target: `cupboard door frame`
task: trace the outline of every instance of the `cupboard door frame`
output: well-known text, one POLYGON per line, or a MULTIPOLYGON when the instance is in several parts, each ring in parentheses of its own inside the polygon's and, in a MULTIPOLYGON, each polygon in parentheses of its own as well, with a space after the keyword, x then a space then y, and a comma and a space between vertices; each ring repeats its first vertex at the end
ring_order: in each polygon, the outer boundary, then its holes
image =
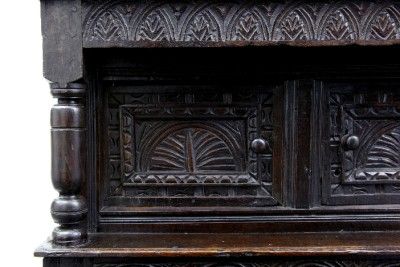
POLYGON ((346 82, 320 82, 321 90, 321 120, 317 121, 321 130, 321 141, 317 142, 323 145, 323 160, 320 165, 324 168, 322 175, 322 205, 329 206, 370 205, 400 204, 400 162, 395 162, 398 157, 395 149, 400 131, 400 105, 398 89, 398 83, 385 81, 372 81, 368 83, 350 81, 346 82))
MULTIPOLYGON (((101 137, 100 154, 103 162, 116 163, 111 169, 114 173, 107 177, 111 167, 102 168, 99 176, 102 190, 100 194, 100 215, 111 216, 122 213, 129 216, 141 214, 174 215, 195 214, 209 215, 228 214, 250 215, 271 210, 282 210, 289 202, 283 188, 287 184, 281 170, 271 175, 271 169, 283 168, 281 157, 277 152, 277 161, 273 155, 276 150, 281 148, 282 134, 275 131, 282 131, 281 122, 277 122, 274 118, 280 119, 281 111, 274 108, 272 103, 284 101, 277 96, 283 90, 281 85, 248 85, 244 86, 220 85, 187 85, 183 86, 177 85, 164 86, 160 85, 135 85, 135 83, 105 83, 100 87, 103 92, 99 126, 109 131, 101 137), (219 127, 224 124, 225 131, 232 129, 231 122, 238 122, 245 131, 240 152, 246 157, 242 170, 229 173, 219 171, 215 173, 203 172, 203 180, 186 186, 185 178, 198 175, 180 170, 176 171, 167 170, 166 173, 149 171, 148 162, 142 166, 133 157, 142 157, 140 132, 157 129, 155 134, 148 134, 148 138, 160 141, 158 136, 164 136, 169 129, 168 125, 179 130, 187 130, 185 124, 194 129, 219 127), (257 153, 251 148, 253 139, 264 139, 267 143, 265 152, 257 153), (201 196, 205 191, 220 187, 227 190, 227 196, 201 196), (180 197, 168 190, 195 189, 192 195, 180 197), (234 176, 234 183, 221 181, 226 176, 234 176), (155 193, 148 195, 142 194, 141 188, 145 188, 155 193), (244 176, 253 177, 254 183, 249 184, 250 179, 239 181, 244 176), (209 179, 214 179, 213 183, 204 183, 209 179), (144 180, 151 178, 153 182, 148 183, 144 180), (247 189, 256 190, 255 195, 247 189), (175 180, 180 179, 181 185, 175 180), (150 124, 160 124, 155 127, 150 124)), ((277 104, 276 108, 281 108, 282 104, 277 104)), ((235 137, 243 134, 239 133, 235 137)), ((224 140, 228 139, 225 135, 224 140)))

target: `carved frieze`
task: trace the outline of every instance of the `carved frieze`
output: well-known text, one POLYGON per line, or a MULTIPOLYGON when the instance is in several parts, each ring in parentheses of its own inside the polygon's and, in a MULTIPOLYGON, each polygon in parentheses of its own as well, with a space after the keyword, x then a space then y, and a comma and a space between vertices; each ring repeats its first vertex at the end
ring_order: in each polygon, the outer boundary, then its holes
POLYGON ((327 44, 376 41, 400 40, 400 8, 397 2, 367 1, 346 2, 340 1, 284 1, 280 2, 260 1, 255 2, 241 1, 193 1, 189 2, 173 1, 130 1, 124 0, 114 1, 94 1, 86 0, 84 4, 84 21, 83 26, 84 46, 90 47, 114 45, 129 46, 144 46, 148 43, 154 43, 158 45, 185 45, 189 46, 199 44, 211 47, 217 43, 238 44, 265 42, 292 42, 299 41, 304 42, 323 41, 327 44))

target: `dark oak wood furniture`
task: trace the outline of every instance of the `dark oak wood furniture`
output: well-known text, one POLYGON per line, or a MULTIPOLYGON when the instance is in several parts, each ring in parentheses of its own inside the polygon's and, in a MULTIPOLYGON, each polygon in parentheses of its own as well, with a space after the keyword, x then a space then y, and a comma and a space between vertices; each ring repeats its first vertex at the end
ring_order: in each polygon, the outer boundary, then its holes
POLYGON ((51 92, 58 101, 51 112, 52 138, 52 182, 61 195, 51 205, 51 215, 60 226, 53 231, 52 238, 37 249, 35 255, 43 257, 45 267, 109 267, 302 266, 340 267, 361 266, 400 266, 400 4, 395 1, 216 1, 41 0, 44 55, 44 76, 51 81, 51 92))

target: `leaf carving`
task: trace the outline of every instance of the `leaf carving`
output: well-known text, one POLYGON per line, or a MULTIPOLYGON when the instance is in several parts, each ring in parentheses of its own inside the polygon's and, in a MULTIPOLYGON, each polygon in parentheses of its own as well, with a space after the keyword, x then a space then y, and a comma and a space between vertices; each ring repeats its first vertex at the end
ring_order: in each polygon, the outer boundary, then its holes
MULTIPOLYGON (((206 1, 164 3, 151 1, 113 1, 90 1, 84 11, 84 42, 97 41, 109 42, 136 41, 148 41, 152 42, 169 41, 187 42, 189 46, 196 46, 195 42, 202 42, 261 41, 266 40, 274 42, 284 41, 307 40, 317 41, 324 40, 343 40, 347 41, 364 40, 400 40, 400 12, 398 4, 379 1, 375 3, 370 1, 357 3, 357 2, 320 1, 312 2, 297 1, 279 2, 250 2, 243 5, 233 1, 224 1, 220 2, 206 1), (131 26, 134 31, 131 35, 131 26)), ((91 46, 98 46, 97 42, 93 42, 91 46)))
POLYGON ((155 148, 152 153, 149 168, 150 171, 181 171, 187 173, 191 173, 201 171, 235 171, 236 165, 232 153, 223 140, 218 137, 209 131, 203 129, 189 128, 185 128, 185 129, 174 132, 161 141, 155 148))
POLYGON ((394 39, 396 38, 397 30, 396 24, 394 20, 390 14, 386 11, 382 11, 375 19, 372 23, 371 25, 371 29, 369 37, 369 39, 383 40, 394 39))
POLYGON ((322 39, 327 40, 352 40, 356 38, 355 32, 350 22, 341 11, 337 11, 332 15, 330 16, 328 20, 326 25, 325 32, 322 37, 322 39))
POLYGON ((127 40, 127 33, 123 25, 124 25, 122 21, 115 15, 108 11, 102 14, 98 19, 94 27, 94 33, 93 39, 98 39, 106 41, 112 41, 127 40))
POLYGON ((235 35, 233 39, 236 40, 244 40, 248 41, 253 40, 262 40, 263 38, 262 32, 261 23, 256 15, 252 12, 247 11, 249 12, 246 12, 239 18, 237 23, 235 27, 235 35))
POLYGON ((165 40, 170 41, 172 38, 168 30, 167 22, 165 20, 158 12, 154 11, 148 15, 140 26, 138 36, 138 40, 161 41, 165 40))
POLYGON ((306 29, 306 24, 302 18, 297 12, 293 11, 282 21, 281 26, 281 30, 282 34, 281 39, 284 40, 305 40, 310 39, 309 34, 306 29))
POLYGON ((400 168, 400 126, 391 131, 382 135, 374 144, 368 152, 365 166, 373 168, 400 168))
POLYGON ((302 18, 298 13, 293 11, 284 19, 281 25, 282 37, 281 35, 282 40, 287 40, 291 41, 298 40, 308 40, 309 36, 306 29, 306 24, 302 18))
POLYGON ((212 20, 210 16, 205 12, 203 12, 196 15, 189 25, 186 37, 186 41, 218 41, 219 39, 218 32, 218 28, 212 20))

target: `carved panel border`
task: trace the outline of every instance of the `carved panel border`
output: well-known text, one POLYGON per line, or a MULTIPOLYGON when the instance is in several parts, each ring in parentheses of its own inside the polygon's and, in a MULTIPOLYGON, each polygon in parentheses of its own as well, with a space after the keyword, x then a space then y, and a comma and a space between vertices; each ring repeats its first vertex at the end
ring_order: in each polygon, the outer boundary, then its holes
POLYGON ((84 10, 83 36, 85 47, 130 46, 173 46, 177 45, 196 46, 266 44, 279 42, 303 45, 314 41, 316 45, 331 45, 355 43, 362 44, 378 42, 391 44, 400 40, 400 7, 398 2, 374 1, 300 1, 291 0, 279 2, 263 1, 192 1, 188 2, 174 1, 131 1, 125 0, 113 1, 92 1, 88 0, 83 2, 84 10))
POLYGON ((176 89, 162 93, 156 93, 149 88, 131 87, 125 86, 108 89, 107 104, 108 113, 106 120, 108 125, 107 146, 108 160, 105 183, 105 203, 102 210, 116 210, 118 206, 133 207, 167 207, 179 210, 179 207, 208 207, 246 208, 266 207, 280 205, 272 192, 273 183, 279 183, 280 177, 273 177, 272 144, 264 154, 257 154, 250 149, 251 143, 256 137, 272 141, 274 129, 272 97, 273 88, 234 88, 233 93, 213 86, 192 92, 176 89))
POLYGON ((250 140, 257 138, 257 109, 253 107, 213 106, 164 106, 122 105, 120 109, 122 130, 121 137, 123 141, 121 154, 123 163, 122 170, 123 181, 126 185, 151 184, 187 185, 248 184, 257 184, 257 158, 255 153, 251 152, 248 159, 244 149, 250 146, 250 140), (247 161, 249 162, 249 172, 245 173, 247 161))

